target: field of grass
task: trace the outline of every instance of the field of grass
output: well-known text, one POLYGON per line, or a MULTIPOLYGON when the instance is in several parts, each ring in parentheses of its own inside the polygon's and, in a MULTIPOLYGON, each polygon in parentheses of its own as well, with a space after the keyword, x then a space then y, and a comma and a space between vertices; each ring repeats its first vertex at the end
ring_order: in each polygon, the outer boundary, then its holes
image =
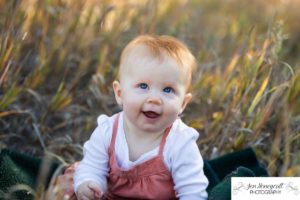
POLYGON ((69 163, 82 158, 82 143, 88 138, 95 125, 97 116, 102 113, 110 115, 119 110, 114 99, 111 84, 115 77, 121 51, 127 42, 139 34, 165 34, 177 37, 188 45, 197 58, 199 67, 194 77, 193 100, 185 112, 183 117, 185 122, 194 127, 201 133, 199 147, 204 158, 208 159, 250 146, 254 147, 259 158, 272 176, 300 176, 300 29, 299 0, 256 0, 250 1, 232 0, 166 0, 162 1, 154 0, 143 1, 93 0, 44 0, 0 0, 0 148, 8 147, 23 152, 38 156, 48 153, 69 163))

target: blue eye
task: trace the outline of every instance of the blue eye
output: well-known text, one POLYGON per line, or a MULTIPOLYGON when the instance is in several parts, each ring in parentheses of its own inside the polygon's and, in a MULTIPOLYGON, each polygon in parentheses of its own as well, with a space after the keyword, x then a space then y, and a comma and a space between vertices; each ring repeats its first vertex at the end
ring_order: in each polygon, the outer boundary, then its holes
POLYGON ((147 89, 148 87, 148 85, 144 83, 140 83, 142 84, 139 84, 139 88, 143 89, 147 89))
POLYGON ((167 87, 162 90, 166 93, 170 93, 175 91, 170 87, 167 87))

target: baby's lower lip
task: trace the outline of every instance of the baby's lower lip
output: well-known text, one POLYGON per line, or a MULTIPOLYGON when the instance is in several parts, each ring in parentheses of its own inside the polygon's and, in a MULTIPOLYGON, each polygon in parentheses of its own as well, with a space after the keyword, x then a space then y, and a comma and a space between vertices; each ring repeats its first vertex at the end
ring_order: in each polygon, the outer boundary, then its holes
POLYGON ((142 113, 148 118, 154 119, 160 116, 161 115, 157 113, 152 111, 146 111, 142 113))

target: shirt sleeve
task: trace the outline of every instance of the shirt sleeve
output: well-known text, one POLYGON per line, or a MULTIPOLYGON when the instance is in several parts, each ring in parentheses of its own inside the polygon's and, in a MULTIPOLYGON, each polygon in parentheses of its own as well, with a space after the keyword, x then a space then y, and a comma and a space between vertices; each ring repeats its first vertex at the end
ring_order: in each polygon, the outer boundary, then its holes
POLYGON ((84 144, 83 151, 83 158, 75 172, 74 179, 74 187, 75 193, 79 185, 86 181, 93 181, 99 185, 102 192, 106 191, 107 184, 108 166, 108 161, 109 157, 108 154, 108 150, 111 139, 112 123, 109 121, 112 119, 102 114, 97 120, 98 124, 97 128, 93 132, 89 140, 84 144))
POLYGON ((208 180, 205 175, 203 169, 203 160, 196 142, 198 138, 199 134, 195 129, 191 128, 186 128, 185 130, 177 134, 174 140, 172 153, 170 161, 171 161, 171 171, 173 179, 175 186, 175 190, 177 193, 177 197, 181 200, 207 200, 207 194, 206 189, 208 185, 208 180))

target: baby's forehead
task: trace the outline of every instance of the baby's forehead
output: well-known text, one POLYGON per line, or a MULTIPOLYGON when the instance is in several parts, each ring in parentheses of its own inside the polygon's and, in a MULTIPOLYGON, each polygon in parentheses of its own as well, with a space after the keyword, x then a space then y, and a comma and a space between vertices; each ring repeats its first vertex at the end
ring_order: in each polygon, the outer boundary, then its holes
POLYGON ((175 61, 173 57, 167 56, 155 57, 147 55, 139 57, 135 57, 134 59, 131 59, 124 63, 123 64, 120 69, 119 76, 120 80, 124 80, 135 78, 140 80, 142 79, 146 79, 148 80, 153 75, 150 75, 152 70, 164 74, 172 75, 173 73, 178 74, 179 74, 180 80, 184 81, 188 87, 190 84, 191 70, 185 68, 175 61))
POLYGON ((118 72, 118 76, 119 80, 128 70, 133 70, 137 67, 146 64, 153 66, 153 71, 154 70, 159 70, 159 68, 154 68, 158 65, 161 67, 160 63, 169 62, 173 62, 177 69, 182 72, 182 76, 186 77, 187 83, 190 86, 192 78, 192 73, 196 67, 196 60, 188 48, 182 43, 176 39, 172 37, 168 36, 159 36, 155 37, 144 35, 146 36, 139 36, 133 40, 126 46, 122 52, 118 72))

